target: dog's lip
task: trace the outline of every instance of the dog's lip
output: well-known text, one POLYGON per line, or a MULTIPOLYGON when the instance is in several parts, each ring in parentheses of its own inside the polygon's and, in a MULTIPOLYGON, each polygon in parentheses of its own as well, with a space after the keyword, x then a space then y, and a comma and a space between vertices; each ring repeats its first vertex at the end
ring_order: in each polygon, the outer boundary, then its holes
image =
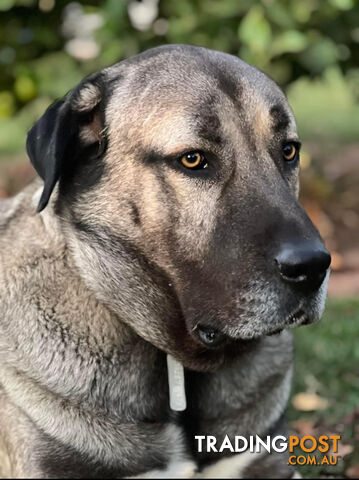
POLYGON ((309 315, 302 308, 298 308, 286 316, 284 321, 278 324, 271 325, 267 325, 267 328, 264 327, 262 332, 252 337, 248 337, 233 335, 216 327, 211 326, 201 322, 196 324, 194 328, 191 329, 191 333, 197 342, 209 349, 217 349, 222 348, 233 342, 253 340, 269 336, 280 335, 285 330, 295 328, 302 325, 306 325, 312 323, 309 315))
POLYGON ((285 328, 283 327, 279 327, 281 328, 277 328, 267 333, 266 332, 266 336, 272 336, 281 334, 284 330, 285 328))
POLYGON ((311 322, 309 315, 302 309, 300 308, 295 311, 289 315, 287 317, 283 325, 277 326, 273 329, 264 335, 270 336, 279 334, 283 332, 287 328, 294 328, 298 326, 310 324, 311 322))
POLYGON ((310 319, 308 314, 301 308, 300 308, 291 314, 287 317, 286 324, 291 328, 297 326, 306 324, 310 323, 310 319))

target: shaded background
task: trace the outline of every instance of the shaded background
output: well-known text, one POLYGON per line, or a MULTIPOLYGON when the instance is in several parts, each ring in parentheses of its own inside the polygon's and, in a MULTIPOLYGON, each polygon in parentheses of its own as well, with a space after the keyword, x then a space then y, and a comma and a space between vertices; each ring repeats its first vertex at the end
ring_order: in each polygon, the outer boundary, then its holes
POLYGON ((301 157, 302 171, 301 201, 320 230, 333 256, 333 271, 329 288, 329 299, 325 319, 318 325, 298 330, 296 374, 290 417, 292 429, 302 434, 339 433, 343 435, 340 452, 343 458, 336 467, 301 468, 302 475, 359 478, 359 300, 359 92, 359 3, 355 0, 151 0, 133 1, 115 0, 70 2, 63 0, 0 0, 0 198, 15 193, 35 175, 24 153, 26 131, 52 101, 63 95, 86 75, 148 48, 165 43, 191 43, 229 52, 257 66, 274 78, 287 93, 297 119, 300 133, 304 143, 301 157))

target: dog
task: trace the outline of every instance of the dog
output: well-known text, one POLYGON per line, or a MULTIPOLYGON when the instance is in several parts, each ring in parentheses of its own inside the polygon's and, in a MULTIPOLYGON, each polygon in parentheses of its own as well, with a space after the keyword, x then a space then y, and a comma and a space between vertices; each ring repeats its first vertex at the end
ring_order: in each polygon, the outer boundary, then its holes
POLYGON ((290 391, 293 356, 291 328, 318 320, 323 312, 331 258, 314 226, 298 202, 299 142, 292 110, 280 88, 262 72, 231 55, 194 46, 168 45, 152 49, 93 74, 49 108, 28 133, 27 153, 40 178, 13 198, 0 202, 0 334, 0 452, 2 477, 22 478, 117 478, 130 477, 289 478, 294 474, 286 452, 256 455, 197 451, 195 435, 214 435, 220 443, 227 436, 286 435, 285 411, 290 391), (166 354, 184 367, 187 408, 180 413, 170 410, 166 354))

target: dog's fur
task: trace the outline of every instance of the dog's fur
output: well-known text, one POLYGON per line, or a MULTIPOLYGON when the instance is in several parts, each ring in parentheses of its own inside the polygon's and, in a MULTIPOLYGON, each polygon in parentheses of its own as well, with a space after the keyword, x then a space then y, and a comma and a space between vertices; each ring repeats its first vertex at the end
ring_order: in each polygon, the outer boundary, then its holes
POLYGON ((254 462, 238 455, 226 459, 223 454, 196 453, 193 435, 217 436, 286 434, 284 414, 289 393, 293 352, 291 335, 286 328, 299 308, 305 312, 308 323, 320 317, 323 308, 326 284, 312 294, 302 294, 280 280, 272 258, 278 245, 292 238, 320 238, 298 202, 298 168, 284 165, 280 149, 285 140, 297 141, 294 117, 281 90, 263 73, 230 55, 190 46, 168 46, 154 49, 92 75, 51 108, 29 133, 28 154, 44 183, 38 180, 14 198, 0 203, 0 468, 3 476, 60 478, 191 475, 236 477, 289 478, 292 474, 285 454, 264 456, 254 462), (170 353, 185 366, 188 409, 179 415, 169 411, 166 353, 170 353), (206 151, 208 169, 187 173, 177 160, 186 151, 206 151), (228 340, 216 349, 205 347, 198 337, 197 326, 216 327, 228 340))

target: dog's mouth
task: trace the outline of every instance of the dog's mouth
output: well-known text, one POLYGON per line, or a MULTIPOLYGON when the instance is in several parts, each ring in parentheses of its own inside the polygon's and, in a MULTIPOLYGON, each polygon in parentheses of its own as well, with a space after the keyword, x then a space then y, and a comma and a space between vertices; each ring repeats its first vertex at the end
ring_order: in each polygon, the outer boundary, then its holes
MULTIPOLYGON (((239 338, 235 338, 225 333, 214 327, 206 326, 198 323, 192 331, 198 341, 207 348, 216 349, 222 348, 232 342, 238 341, 242 340, 239 338)), ((264 328, 262 333, 254 337, 257 338, 267 336, 279 335, 286 329, 304 325, 309 325, 311 321, 307 313, 303 309, 299 309, 288 316, 283 325, 279 327, 277 326, 272 329, 268 328, 264 328)))
POLYGON ((310 323, 310 319, 308 315, 304 310, 300 309, 294 313, 290 315, 289 316, 286 322, 289 327, 293 327, 302 325, 306 325, 310 323))
POLYGON ((280 334, 286 329, 294 328, 298 326, 307 325, 311 323, 311 321, 307 313, 305 312, 301 309, 299 309, 294 313, 289 315, 286 320, 284 325, 280 327, 266 333, 266 336, 271 336, 280 334))

